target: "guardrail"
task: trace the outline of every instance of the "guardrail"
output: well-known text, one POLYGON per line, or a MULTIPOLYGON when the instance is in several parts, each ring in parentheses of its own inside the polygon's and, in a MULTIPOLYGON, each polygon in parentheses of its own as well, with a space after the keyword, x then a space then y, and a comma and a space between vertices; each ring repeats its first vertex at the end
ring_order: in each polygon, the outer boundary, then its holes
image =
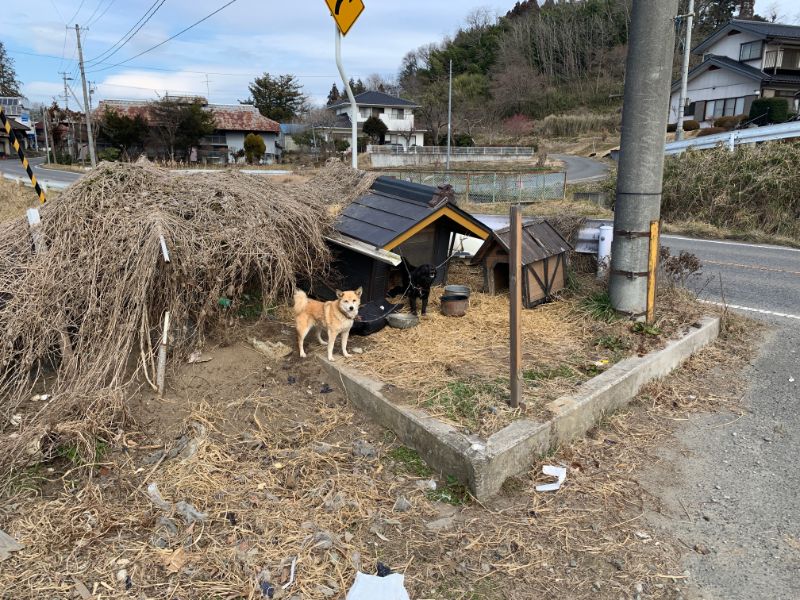
POLYGON ((800 121, 789 122, 789 123, 738 130, 675 142, 667 143, 665 147, 665 155, 679 154, 689 149, 696 150, 712 149, 722 145, 732 150, 739 144, 755 143, 794 138, 800 138, 800 121))
MULTIPOLYGON (((535 156, 535 150, 530 147, 452 147, 450 156, 535 156)), ((447 152, 447 148, 442 146, 413 146, 406 148, 396 145, 367 145, 367 152, 374 154, 429 155, 446 156, 447 152)))

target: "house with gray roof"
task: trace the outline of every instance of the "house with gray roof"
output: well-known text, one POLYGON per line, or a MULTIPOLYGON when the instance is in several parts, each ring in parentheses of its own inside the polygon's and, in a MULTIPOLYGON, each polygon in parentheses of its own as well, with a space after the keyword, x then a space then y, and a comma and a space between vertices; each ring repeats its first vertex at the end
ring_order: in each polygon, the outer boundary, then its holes
MULTIPOLYGON (((414 146, 423 146, 425 130, 416 128, 414 110, 420 106, 409 100, 378 91, 367 91, 355 96, 356 103, 358 107, 358 130, 362 131, 364 122, 369 118, 374 116, 382 120, 387 125, 387 132, 385 138, 385 144, 395 144, 407 148, 414 146)), ((350 141, 351 129, 351 106, 349 101, 346 97, 327 108, 335 113, 335 122, 332 127, 327 127, 327 133, 335 139, 350 141)))
POLYGON ((732 20, 712 33, 693 49, 693 54, 704 57, 702 62, 689 71, 687 103, 682 111, 680 105, 680 80, 673 83, 670 104, 669 122, 674 123, 680 118, 696 120, 702 124, 711 125, 716 118, 749 113, 752 102, 758 98, 785 97, 791 111, 797 111, 800 100, 800 26, 779 24, 739 18, 732 20))

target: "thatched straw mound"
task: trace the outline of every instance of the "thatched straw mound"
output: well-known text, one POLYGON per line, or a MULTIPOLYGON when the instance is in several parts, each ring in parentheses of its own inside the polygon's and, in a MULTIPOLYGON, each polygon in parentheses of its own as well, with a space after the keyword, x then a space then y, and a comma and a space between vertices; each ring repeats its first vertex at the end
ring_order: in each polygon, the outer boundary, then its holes
POLYGON ((207 326, 225 312, 218 302, 224 296, 235 303, 246 285, 259 285, 265 307, 292 292, 297 277, 307 278, 327 270, 329 255, 324 239, 333 222, 326 205, 350 201, 372 183, 370 177, 334 162, 302 185, 286 186, 267 178, 232 173, 177 175, 145 163, 102 164, 42 209, 42 231, 47 249, 36 256, 27 226, 22 218, 0 225, 0 469, 26 456, 37 456, 48 448, 41 441, 69 434, 92 455, 97 427, 113 426, 123 416, 120 389, 132 382, 153 382, 158 340, 165 310, 172 314, 172 347, 179 354, 198 344, 207 326), (45 406, 19 408, 33 393, 44 391, 50 396, 45 406), (160 237, 165 239, 171 262, 163 260, 160 237))

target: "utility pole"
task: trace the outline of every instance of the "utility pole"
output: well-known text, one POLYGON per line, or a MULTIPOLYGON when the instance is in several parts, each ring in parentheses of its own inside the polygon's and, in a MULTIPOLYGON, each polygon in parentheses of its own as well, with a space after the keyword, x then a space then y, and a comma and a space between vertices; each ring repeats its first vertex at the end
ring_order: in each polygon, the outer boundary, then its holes
POLYGON ((66 72, 60 72, 63 78, 64 90, 65 114, 69 128, 68 142, 67 145, 70 156, 74 159, 75 157, 75 137, 73 123, 69 116, 69 87, 67 82, 74 79, 66 72))
POLYGON ((688 83, 688 76, 691 48, 693 23, 694 17, 694 0, 689 0, 688 10, 688 14, 682 16, 686 18, 686 30, 682 72, 681 90, 678 110, 676 134, 676 140, 681 141, 684 136, 684 110, 687 103, 688 83))
POLYGON ((83 57, 80 34, 80 28, 78 24, 75 24, 75 28, 77 40, 77 46, 83 93, 89 151, 91 166, 96 168, 97 162, 94 141, 94 136, 92 128, 91 112, 87 87, 83 57))
POLYGON ((675 35, 674 21, 678 8, 678 0, 634 0, 626 67, 621 146, 616 197, 615 224, 609 292, 612 305, 616 311, 639 320, 646 314, 650 223, 660 219, 664 158, 664 138, 668 115, 668 106, 675 35))
POLYGON ((448 106, 448 123, 447 146, 446 169, 449 173, 450 166, 451 152, 452 121, 452 58, 449 64, 449 83, 448 106))
POLYGON ((48 128, 49 112, 47 108, 44 105, 42 108, 42 115, 43 125, 45 136, 46 162, 50 165, 50 148, 48 128))

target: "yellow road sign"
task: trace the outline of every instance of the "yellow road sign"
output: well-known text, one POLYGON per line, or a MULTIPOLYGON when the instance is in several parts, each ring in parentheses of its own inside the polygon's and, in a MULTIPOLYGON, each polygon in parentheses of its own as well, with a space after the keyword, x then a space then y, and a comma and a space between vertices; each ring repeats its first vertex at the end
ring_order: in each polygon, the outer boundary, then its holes
POLYGON ((328 7, 342 34, 346 35, 364 10, 365 6, 362 0, 325 0, 328 7))

